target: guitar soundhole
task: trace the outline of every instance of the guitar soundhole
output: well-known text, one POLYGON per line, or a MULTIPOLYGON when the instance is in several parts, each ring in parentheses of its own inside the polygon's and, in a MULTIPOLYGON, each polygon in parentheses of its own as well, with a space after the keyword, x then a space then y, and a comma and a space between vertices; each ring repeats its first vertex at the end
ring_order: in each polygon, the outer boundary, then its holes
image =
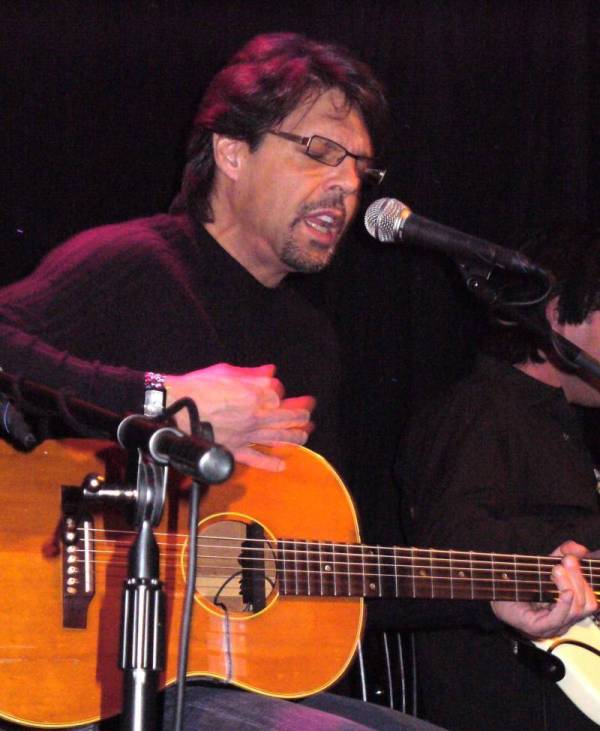
POLYGON ((272 546, 261 525, 253 522, 247 523, 237 519, 214 521, 200 526, 196 588, 206 602, 217 610, 245 614, 254 614, 265 608, 275 593, 276 571, 275 555, 272 546))

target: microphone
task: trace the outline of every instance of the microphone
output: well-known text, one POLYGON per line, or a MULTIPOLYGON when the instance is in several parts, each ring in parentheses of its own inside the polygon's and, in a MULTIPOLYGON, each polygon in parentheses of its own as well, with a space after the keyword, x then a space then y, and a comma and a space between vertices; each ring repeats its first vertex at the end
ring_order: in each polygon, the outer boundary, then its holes
POLYGON ((157 421, 153 418, 132 414, 125 417, 120 423, 117 429, 117 439, 121 446, 127 449, 139 448, 148 452, 153 459, 162 464, 169 464, 179 471, 210 484, 218 484, 229 478, 234 469, 234 459, 230 452, 220 445, 206 438, 194 435, 187 435, 163 421, 157 421))
POLYGON ((365 225, 369 234, 381 242, 405 242, 437 251, 453 256, 478 260, 490 266, 540 277, 549 282, 553 278, 550 273, 518 252, 497 245, 432 221, 415 214, 403 202, 390 198, 382 198, 372 203, 368 208, 365 215, 365 225))

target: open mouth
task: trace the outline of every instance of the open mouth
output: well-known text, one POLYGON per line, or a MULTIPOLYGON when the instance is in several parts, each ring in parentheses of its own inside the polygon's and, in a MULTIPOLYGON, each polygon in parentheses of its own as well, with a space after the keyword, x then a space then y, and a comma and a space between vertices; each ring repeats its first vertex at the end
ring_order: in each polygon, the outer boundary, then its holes
POLYGON ((303 220, 307 227, 315 234, 317 239, 325 243, 329 243, 335 240, 338 236, 342 226, 343 220, 341 216, 325 212, 321 213, 314 213, 303 218, 303 220))

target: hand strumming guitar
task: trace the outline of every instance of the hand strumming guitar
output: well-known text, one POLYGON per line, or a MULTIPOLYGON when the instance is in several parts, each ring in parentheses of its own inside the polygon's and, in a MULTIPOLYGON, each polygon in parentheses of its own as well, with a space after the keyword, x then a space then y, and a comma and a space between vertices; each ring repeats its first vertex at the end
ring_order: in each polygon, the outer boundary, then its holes
MULTIPOLYGON (((232 452, 236 461, 255 467, 271 471, 282 471, 285 466, 281 459, 261 453, 252 447, 253 444, 268 445, 279 443, 305 444, 312 427, 310 416, 316 402, 310 395, 284 399, 284 390, 280 381, 275 378, 275 366, 241 367, 222 363, 182 375, 169 375, 165 377, 168 405, 185 396, 192 398, 197 404, 201 419, 212 424, 216 441, 222 444, 232 452)), ((177 425, 184 429, 188 426, 179 420, 177 425)))

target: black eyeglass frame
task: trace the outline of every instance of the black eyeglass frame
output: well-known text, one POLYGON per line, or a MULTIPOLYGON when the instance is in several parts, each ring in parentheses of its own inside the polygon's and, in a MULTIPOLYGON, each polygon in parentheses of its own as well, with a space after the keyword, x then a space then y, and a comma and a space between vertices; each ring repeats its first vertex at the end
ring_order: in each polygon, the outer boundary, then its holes
MULTIPOLYGON (((317 134, 307 137, 285 132, 272 130, 268 130, 268 133, 296 143, 304 147, 304 153, 313 160, 332 167, 338 167, 347 156, 351 157, 358 161, 363 160, 372 161, 372 158, 352 153, 345 148, 340 144, 326 137, 317 134), (314 139, 319 139, 331 144, 340 149, 341 156, 336 163, 328 162, 310 153, 310 148, 311 144, 314 139)), ((373 167, 369 167, 359 173, 362 180, 375 186, 380 184, 384 178, 387 170, 373 167)))

